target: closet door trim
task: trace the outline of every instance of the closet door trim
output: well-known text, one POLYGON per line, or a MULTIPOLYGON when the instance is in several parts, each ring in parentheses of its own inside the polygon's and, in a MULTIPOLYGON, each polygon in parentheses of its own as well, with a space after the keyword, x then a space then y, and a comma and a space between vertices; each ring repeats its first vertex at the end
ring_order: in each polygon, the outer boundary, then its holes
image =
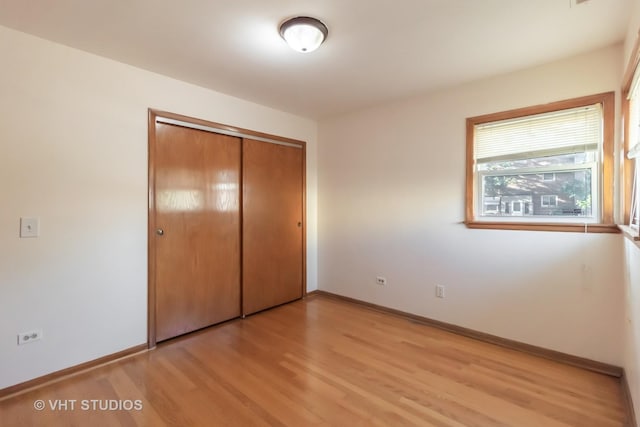
POLYGON ((302 145, 298 144, 281 141, 274 139, 257 136, 255 136, 239 131, 223 129, 211 126, 206 126, 194 123, 186 122, 181 120, 169 119, 170 118, 156 117, 156 123, 162 123, 180 126, 208 132, 221 134, 234 137, 251 139, 259 141, 302 149, 302 145))
POLYGON ((155 311, 156 303, 155 275, 156 271, 155 260, 155 234, 156 230, 155 217, 155 167, 156 123, 165 123, 244 138, 250 138, 264 142, 296 147, 303 150, 302 174, 303 182, 303 207, 303 226, 302 295, 306 297, 306 276, 307 272, 306 255, 306 142, 302 141, 208 121, 168 112, 149 108, 148 113, 148 227, 147 231, 148 289, 147 316, 148 348, 154 348, 156 344, 156 315, 155 311))

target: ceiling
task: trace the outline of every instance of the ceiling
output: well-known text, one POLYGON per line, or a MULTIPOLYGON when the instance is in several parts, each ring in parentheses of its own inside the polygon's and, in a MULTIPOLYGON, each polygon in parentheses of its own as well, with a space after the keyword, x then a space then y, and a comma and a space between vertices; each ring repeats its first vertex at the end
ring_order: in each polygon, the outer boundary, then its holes
POLYGON ((181 0, 0 0, 0 25, 12 28, 63 44, 281 110, 316 119, 539 64, 621 42, 625 34, 632 0, 591 0, 578 4, 573 0, 181 0), (278 23, 297 14, 320 18, 329 27, 329 37, 317 52, 303 54, 290 50, 279 36, 278 23))

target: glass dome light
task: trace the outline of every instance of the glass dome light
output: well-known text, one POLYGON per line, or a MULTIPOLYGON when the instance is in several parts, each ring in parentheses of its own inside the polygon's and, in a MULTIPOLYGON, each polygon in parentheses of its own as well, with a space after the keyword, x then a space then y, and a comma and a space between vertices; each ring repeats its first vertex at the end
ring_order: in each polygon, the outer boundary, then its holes
POLYGON ((307 53, 314 51, 322 44, 327 37, 328 31, 327 26, 317 19, 310 17, 301 16, 288 19, 280 25, 280 34, 290 47, 298 52, 307 53))

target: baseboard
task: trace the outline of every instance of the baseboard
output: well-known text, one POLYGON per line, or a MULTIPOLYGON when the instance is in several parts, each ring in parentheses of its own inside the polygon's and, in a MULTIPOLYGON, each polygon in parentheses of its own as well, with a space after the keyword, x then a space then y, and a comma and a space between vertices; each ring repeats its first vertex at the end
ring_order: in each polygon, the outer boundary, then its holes
POLYGON ((623 374, 623 369, 620 367, 540 347, 493 335, 421 316, 386 307, 356 299, 321 290, 312 292, 314 296, 323 296, 341 300, 357 304, 382 312, 402 317, 417 322, 453 333, 522 352, 592 371, 620 378, 623 374))
POLYGON ((134 355, 148 351, 148 345, 145 343, 93 360, 61 370, 21 383, 2 389, 0 389, 0 401, 1 401, 46 385, 57 382, 62 380, 118 361, 134 355))
POLYGON ((621 377, 621 386, 627 409, 628 423, 628 427, 638 427, 632 396, 631 394, 627 376, 625 371, 623 369, 623 373, 621 377))

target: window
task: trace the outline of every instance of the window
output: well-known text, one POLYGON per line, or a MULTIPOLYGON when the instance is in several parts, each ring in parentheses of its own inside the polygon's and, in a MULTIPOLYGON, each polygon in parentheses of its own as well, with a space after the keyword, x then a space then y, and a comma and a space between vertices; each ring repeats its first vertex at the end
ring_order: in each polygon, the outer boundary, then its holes
POLYGON ((622 105, 622 114, 624 149, 623 162, 620 169, 623 188, 622 198, 623 204, 623 224, 620 228, 640 246, 640 196, 640 165, 637 161, 640 157, 640 37, 636 43, 626 70, 621 91, 623 96, 622 105))
POLYGON ((585 231, 585 224, 593 231, 617 231, 613 223, 613 113, 614 93, 602 94, 467 119, 467 160, 466 225, 473 228, 497 228, 572 231, 585 231))
POLYGON ((629 195, 630 199, 629 205, 630 209, 628 221, 628 225, 638 229, 639 221, 639 215, 640 213, 638 209, 640 201, 639 195, 640 189, 640 183, 638 180, 639 171, 637 160, 640 155, 640 92, 639 85, 640 76, 636 70, 636 75, 633 80, 630 90, 627 96, 628 106, 627 134, 628 144, 627 157, 632 163, 633 175, 633 180, 630 187, 631 191, 629 195))
POLYGON ((498 205, 494 203, 487 203, 485 206, 485 212, 488 213, 498 213, 498 205))

